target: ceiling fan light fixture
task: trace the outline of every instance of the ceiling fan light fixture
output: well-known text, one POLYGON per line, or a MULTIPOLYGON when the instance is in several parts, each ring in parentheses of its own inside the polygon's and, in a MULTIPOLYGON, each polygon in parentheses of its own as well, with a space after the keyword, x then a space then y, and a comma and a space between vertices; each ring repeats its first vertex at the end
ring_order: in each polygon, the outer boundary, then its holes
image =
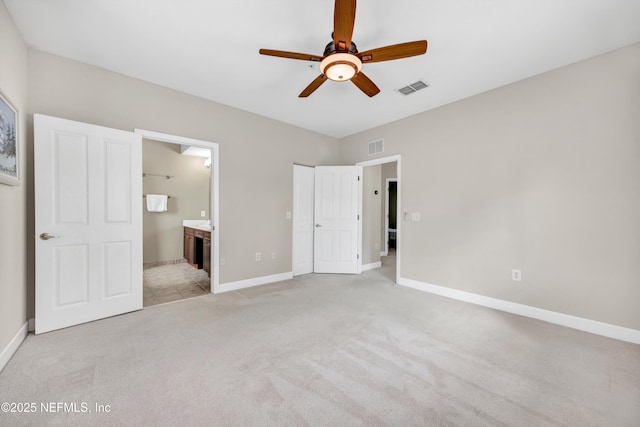
POLYGON ((351 79, 361 70, 362 64, 361 60, 356 56, 349 53, 335 53, 324 58, 320 65, 322 73, 329 79, 335 81, 346 81, 351 79))

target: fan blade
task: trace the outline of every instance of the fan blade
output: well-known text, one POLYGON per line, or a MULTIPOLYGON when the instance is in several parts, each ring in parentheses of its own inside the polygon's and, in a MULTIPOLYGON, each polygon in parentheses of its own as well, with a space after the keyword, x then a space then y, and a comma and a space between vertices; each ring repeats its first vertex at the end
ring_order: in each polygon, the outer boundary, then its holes
POLYGON ((259 54, 266 55, 287 58, 292 59, 312 61, 319 62, 325 58, 322 56, 314 55, 302 53, 290 52, 277 50, 265 49, 260 49, 259 54))
POLYGON ((351 80, 357 87, 370 97, 374 96, 380 92, 380 89, 376 86, 374 82, 369 79, 364 73, 360 72, 354 76, 351 80))
POLYGON ((341 52, 348 52, 350 48, 355 20, 356 4, 356 0, 335 0, 334 19, 334 28, 333 37, 336 51, 341 52))
POLYGON ((358 53, 357 55, 363 63, 379 62, 404 58, 420 55, 426 53, 427 47, 427 43, 426 39, 421 41, 417 41, 398 44, 374 49, 358 53))
POLYGON ((299 97, 307 97, 310 95, 324 83, 327 79, 326 75, 321 74, 313 81, 300 93, 299 97))

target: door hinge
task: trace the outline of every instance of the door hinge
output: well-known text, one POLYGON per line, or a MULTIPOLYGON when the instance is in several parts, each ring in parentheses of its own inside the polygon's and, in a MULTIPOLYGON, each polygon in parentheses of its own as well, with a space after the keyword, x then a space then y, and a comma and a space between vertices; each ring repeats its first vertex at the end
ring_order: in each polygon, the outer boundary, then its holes
POLYGON ((358 176, 358 181, 360 181, 360 176, 358 176))
POLYGON ((360 215, 357 215, 357 220, 360 220, 360 215))
POLYGON ((357 259, 359 259, 359 253, 357 256, 357 259))

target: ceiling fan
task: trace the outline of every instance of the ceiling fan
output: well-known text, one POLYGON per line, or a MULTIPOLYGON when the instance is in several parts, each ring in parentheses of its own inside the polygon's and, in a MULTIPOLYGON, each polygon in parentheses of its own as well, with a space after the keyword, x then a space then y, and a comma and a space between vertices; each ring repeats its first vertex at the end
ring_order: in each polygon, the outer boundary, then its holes
POLYGON ((328 79, 340 82, 350 80, 369 97, 375 96, 381 90, 361 70, 363 64, 405 58, 424 54, 427 49, 427 41, 425 40, 404 43, 377 48, 362 52, 358 52, 356 45, 352 40, 352 36, 355 20, 356 0, 336 0, 334 12, 334 30, 332 35, 333 39, 325 48, 323 56, 267 49, 259 49, 260 54, 293 59, 320 62, 321 74, 314 80, 300 93, 299 97, 308 97, 328 79))

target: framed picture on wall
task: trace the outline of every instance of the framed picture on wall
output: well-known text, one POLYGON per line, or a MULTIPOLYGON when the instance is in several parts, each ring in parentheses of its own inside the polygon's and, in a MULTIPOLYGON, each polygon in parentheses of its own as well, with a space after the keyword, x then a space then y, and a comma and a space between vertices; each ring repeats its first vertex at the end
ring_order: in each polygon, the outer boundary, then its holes
POLYGON ((19 185, 19 168, 18 119, 18 111, 4 94, 0 90, 0 183, 10 185, 19 185))

